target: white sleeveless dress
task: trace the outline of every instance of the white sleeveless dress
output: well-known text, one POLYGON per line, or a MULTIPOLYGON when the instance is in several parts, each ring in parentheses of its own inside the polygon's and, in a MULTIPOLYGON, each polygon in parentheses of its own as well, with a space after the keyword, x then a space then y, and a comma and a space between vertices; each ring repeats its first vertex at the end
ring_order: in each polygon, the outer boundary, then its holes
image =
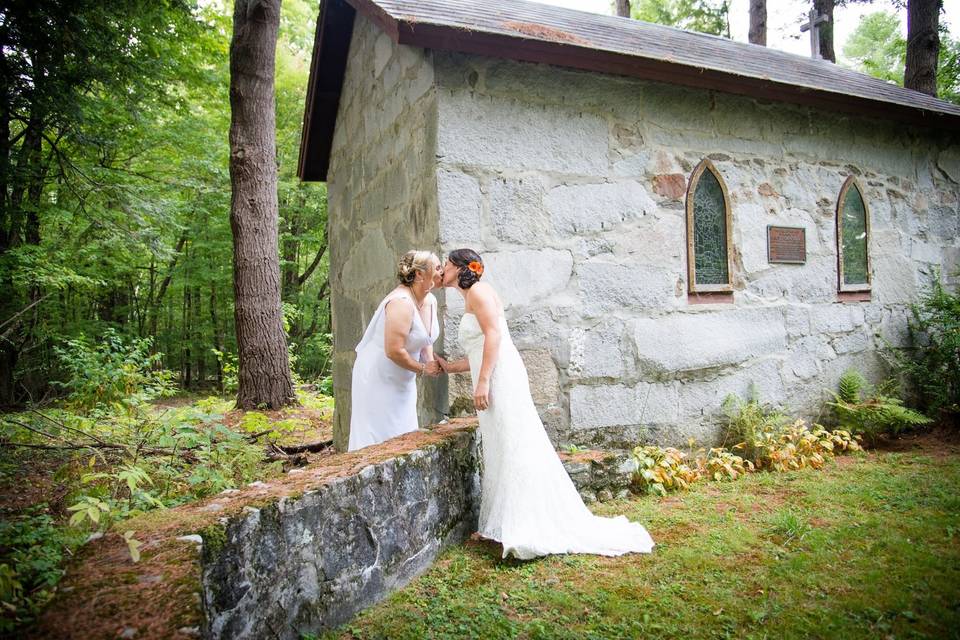
MULTIPOLYGON (((526 369, 511 339, 505 317, 499 316, 501 341, 498 360, 491 377, 489 409, 478 412, 482 452, 481 502, 479 521, 479 534, 502 543, 504 559, 511 553, 522 560, 549 554, 585 553, 615 556, 630 552, 650 553, 655 544, 644 527, 621 516, 609 518, 595 516, 587 509, 562 464, 547 435, 531 397, 526 369)), ((464 313, 459 326, 459 340, 468 357, 472 377, 475 382, 481 367, 484 337, 474 314, 464 313)))
MULTIPOLYGON (((387 296, 379 305, 356 349, 357 355, 352 374, 351 417, 348 451, 353 451, 416 430, 418 426, 416 373, 400 367, 387 357, 384 350, 385 326, 385 308, 388 302, 402 298, 413 301, 409 294, 401 292, 387 296)), ((439 324, 434 311, 430 328, 426 327, 419 312, 415 309, 405 348, 414 360, 422 361, 421 352, 434 342, 439 333, 439 324)), ((435 311, 436 304, 432 294, 428 294, 430 303, 435 311)))

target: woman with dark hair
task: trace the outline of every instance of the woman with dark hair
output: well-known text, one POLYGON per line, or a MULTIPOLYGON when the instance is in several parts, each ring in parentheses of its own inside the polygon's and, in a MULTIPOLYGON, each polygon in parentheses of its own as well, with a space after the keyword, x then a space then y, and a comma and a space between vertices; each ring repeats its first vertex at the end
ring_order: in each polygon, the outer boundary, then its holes
POLYGON ((452 363, 437 359, 447 373, 470 372, 474 386, 474 400, 478 413, 483 465, 479 530, 480 536, 501 542, 505 559, 510 554, 521 559, 560 553, 587 553, 615 555, 631 552, 649 553, 655 545, 644 527, 621 516, 614 518, 596 517, 587 509, 559 459, 547 435, 531 397, 526 369, 518 351, 511 340, 501 301, 491 285, 481 280, 484 272, 483 260, 474 250, 460 249, 450 253, 443 267, 443 286, 454 288, 464 298, 465 310, 459 328, 459 341, 468 357, 452 363))
POLYGON ((357 355, 352 372, 351 415, 348 452, 418 429, 416 377, 423 375, 437 376, 441 371, 434 357, 432 345, 439 333, 436 299, 430 291, 440 283, 440 258, 428 251, 409 251, 400 258, 397 267, 397 287, 381 301, 356 349, 357 355))

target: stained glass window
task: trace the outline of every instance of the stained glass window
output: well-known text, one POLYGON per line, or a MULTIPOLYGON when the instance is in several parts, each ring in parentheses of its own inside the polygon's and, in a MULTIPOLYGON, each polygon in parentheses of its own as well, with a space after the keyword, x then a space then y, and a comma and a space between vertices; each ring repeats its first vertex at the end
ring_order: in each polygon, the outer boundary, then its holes
POLYGON ((725 191, 720 179, 710 163, 705 161, 694 171, 687 209, 688 221, 688 262, 692 267, 690 274, 690 291, 730 291, 729 254, 729 219, 725 191))
POLYGON ((869 231, 868 213, 862 194, 856 182, 851 177, 845 184, 842 190, 838 210, 838 240, 839 244, 840 290, 861 290, 869 288, 870 281, 868 249, 869 231))

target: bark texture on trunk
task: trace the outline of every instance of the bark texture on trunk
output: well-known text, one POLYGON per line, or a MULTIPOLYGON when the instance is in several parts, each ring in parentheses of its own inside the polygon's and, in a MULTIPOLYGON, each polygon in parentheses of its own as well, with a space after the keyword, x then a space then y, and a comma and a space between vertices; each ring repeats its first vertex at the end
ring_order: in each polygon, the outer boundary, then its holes
POLYGON ((234 241, 234 270, 235 314, 239 359, 238 408, 277 408, 295 402, 286 341, 282 323, 278 234, 278 211, 274 92, 275 59, 281 0, 236 0, 230 55, 230 92, 231 114, 230 143, 230 171, 232 187, 231 224, 234 241))
POLYGON ((767 19, 766 0, 750 0, 749 19, 750 18, 748 39, 750 43, 766 46, 767 42, 766 36, 767 32, 767 19))
POLYGON ((835 0, 814 0, 814 8, 819 16, 827 16, 828 22, 819 25, 819 32, 820 54, 823 59, 835 63, 836 61, 836 56, 834 48, 834 26, 833 28, 835 0))
POLYGON ((616 15, 621 17, 631 18, 631 9, 629 0, 616 0, 616 15))
POLYGON ((939 31, 939 16, 943 0, 909 0, 907 7, 908 17, 908 38, 905 63, 904 86, 937 97, 937 72, 940 44, 939 31))

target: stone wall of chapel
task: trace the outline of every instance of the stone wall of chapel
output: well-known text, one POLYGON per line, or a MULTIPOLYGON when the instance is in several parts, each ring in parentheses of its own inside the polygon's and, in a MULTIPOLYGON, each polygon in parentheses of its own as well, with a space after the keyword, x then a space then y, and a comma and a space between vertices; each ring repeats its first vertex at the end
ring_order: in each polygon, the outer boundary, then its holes
MULTIPOLYGON (((720 404, 729 392, 746 396, 753 384, 761 400, 813 418, 844 370, 853 365, 875 380, 886 374, 878 351, 884 343, 905 344, 907 311, 937 265, 948 275, 960 264, 960 144, 957 137, 911 129, 902 125, 651 82, 438 51, 433 54, 438 114, 436 178, 440 244, 444 251, 470 245, 485 257, 488 277, 503 295, 512 333, 527 362, 536 403, 554 441, 624 447, 642 441, 677 443, 693 437, 706 442, 718 435, 720 404), (732 304, 692 304, 686 293, 685 191, 691 171, 704 158, 710 158, 729 187, 734 251, 734 292, 732 304), (870 302, 837 302, 835 211, 840 188, 849 175, 857 176, 870 211, 873 291, 870 302), (800 226, 806 230, 807 260, 805 265, 768 264, 766 253, 766 225, 800 226)), ((462 304, 457 295, 447 296, 445 351, 453 354, 462 304)), ((461 381, 450 385, 453 403, 469 389, 461 381)))
MULTIPOLYGON (((329 230, 336 408, 334 438, 337 449, 345 450, 349 435, 352 366, 356 355, 354 349, 379 302, 395 285, 396 259, 410 248, 434 249, 437 236, 435 162, 436 96, 431 55, 421 49, 396 44, 364 17, 357 13, 339 107, 328 175, 329 230)), ((446 406, 446 387, 439 381, 425 381, 419 389, 419 413, 422 425, 438 421, 446 406)))

